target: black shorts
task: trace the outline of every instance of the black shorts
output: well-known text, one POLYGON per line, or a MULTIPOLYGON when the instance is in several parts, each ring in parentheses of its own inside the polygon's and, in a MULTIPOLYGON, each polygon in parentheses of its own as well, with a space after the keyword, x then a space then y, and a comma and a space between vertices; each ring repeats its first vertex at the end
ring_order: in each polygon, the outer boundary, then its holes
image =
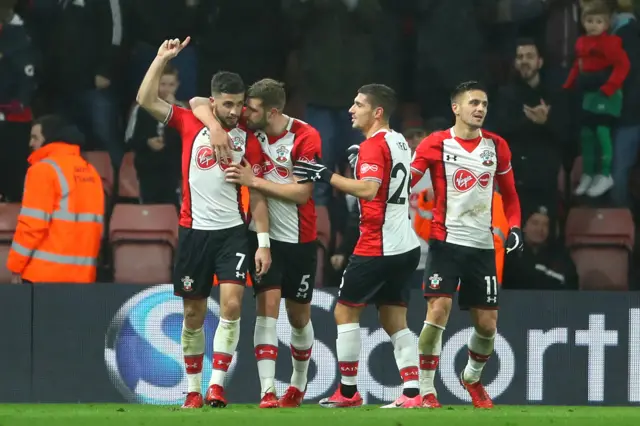
POLYGON ((247 233, 246 224, 222 230, 201 230, 179 227, 179 238, 173 275, 174 292, 177 296, 193 299, 209 298, 215 274, 219 283, 229 283, 245 285, 247 276, 247 269, 251 259, 247 246, 247 233))
MULTIPOLYGON (((317 245, 316 241, 305 243, 289 243, 270 239, 272 264, 268 272, 258 279, 255 274, 255 261, 248 264, 253 284, 254 295, 264 291, 277 288, 281 290, 281 297, 301 303, 311 303, 315 282, 317 263, 317 245)), ((250 253, 255 253, 258 247, 257 234, 251 230, 248 234, 250 253)))
POLYGON ((434 297, 452 297, 460 283, 458 305, 465 310, 471 308, 498 309, 498 298, 499 288, 496 275, 495 249, 480 249, 462 246, 430 239, 428 256, 426 264, 423 288, 425 298, 434 297))
POLYGON ((364 256, 352 255, 344 272, 338 295, 338 302, 348 306, 360 307, 372 303, 378 305, 395 305, 406 306, 409 301, 411 289, 411 277, 420 262, 420 248, 418 247, 408 252, 387 256, 364 256))

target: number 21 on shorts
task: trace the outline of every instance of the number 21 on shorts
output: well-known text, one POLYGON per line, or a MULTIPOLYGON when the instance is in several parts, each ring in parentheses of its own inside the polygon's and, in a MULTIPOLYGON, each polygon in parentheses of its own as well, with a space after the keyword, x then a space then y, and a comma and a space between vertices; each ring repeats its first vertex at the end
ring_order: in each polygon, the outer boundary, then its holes
POLYGON ((486 284, 486 289, 487 303, 496 303, 497 301, 498 288, 497 284, 497 280, 496 276, 486 276, 484 277, 486 284))

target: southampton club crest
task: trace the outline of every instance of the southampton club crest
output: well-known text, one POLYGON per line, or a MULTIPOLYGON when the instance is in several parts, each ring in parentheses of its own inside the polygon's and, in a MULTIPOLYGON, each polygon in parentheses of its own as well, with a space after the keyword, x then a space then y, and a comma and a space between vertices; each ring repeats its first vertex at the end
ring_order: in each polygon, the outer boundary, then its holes
POLYGON ((442 278, 437 274, 435 274, 431 276, 430 275, 429 280, 430 284, 429 285, 430 288, 435 290, 440 288, 440 283, 442 280, 442 278))
POLYGON ((189 292, 192 290, 192 285, 193 287, 194 280, 189 277, 190 276, 186 276, 182 278, 181 281, 182 282, 184 291, 189 292))
POLYGON ((480 154, 480 158, 483 160, 482 163, 485 166, 489 167, 494 165, 495 153, 491 151, 487 150, 485 150, 480 154))
POLYGON ((242 137, 238 136, 234 136, 232 140, 232 145, 231 149, 236 152, 241 152, 243 149, 244 145, 244 141, 242 137))
POLYGON ((281 163, 286 163, 288 159, 287 157, 289 153, 289 152, 288 148, 284 145, 280 145, 280 146, 276 148, 276 161, 277 161, 281 163))

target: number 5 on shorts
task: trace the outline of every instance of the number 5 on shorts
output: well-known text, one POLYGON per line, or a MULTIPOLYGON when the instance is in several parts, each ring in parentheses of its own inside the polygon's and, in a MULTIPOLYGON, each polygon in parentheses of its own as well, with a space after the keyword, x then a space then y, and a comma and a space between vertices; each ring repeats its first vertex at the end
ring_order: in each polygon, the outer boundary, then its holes
POLYGON ((305 274, 307 275, 303 275, 300 284, 299 288, 298 288, 296 297, 301 298, 306 298, 310 285, 307 280, 310 278, 310 274, 305 274))

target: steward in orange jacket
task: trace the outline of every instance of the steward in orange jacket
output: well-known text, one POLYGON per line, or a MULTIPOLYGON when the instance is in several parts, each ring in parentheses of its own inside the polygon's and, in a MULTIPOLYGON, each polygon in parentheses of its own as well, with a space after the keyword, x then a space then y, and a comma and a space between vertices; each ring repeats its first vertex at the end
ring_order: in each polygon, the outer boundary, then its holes
MULTIPOLYGON (((503 275, 505 250, 504 247, 509 231, 509 225, 504 212, 502 198, 498 192, 494 192, 493 203, 492 222, 494 242, 497 279, 499 284, 501 284, 503 275)), ((414 220, 414 228, 418 236, 426 241, 429 241, 431 225, 433 202, 429 197, 428 190, 424 190, 419 195, 417 205, 417 210, 414 220)))
POLYGON ((80 146, 83 140, 82 135, 73 127, 66 125, 57 116, 46 116, 35 122, 32 128, 30 145, 33 151, 28 160, 30 164, 26 177, 22 206, 18 219, 18 223, 6 266, 14 275, 14 282, 26 281, 37 283, 90 283, 95 281, 97 263, 103 231, 104 205, 104 194, 101 179, 95 168, 80 156, 80 146))

